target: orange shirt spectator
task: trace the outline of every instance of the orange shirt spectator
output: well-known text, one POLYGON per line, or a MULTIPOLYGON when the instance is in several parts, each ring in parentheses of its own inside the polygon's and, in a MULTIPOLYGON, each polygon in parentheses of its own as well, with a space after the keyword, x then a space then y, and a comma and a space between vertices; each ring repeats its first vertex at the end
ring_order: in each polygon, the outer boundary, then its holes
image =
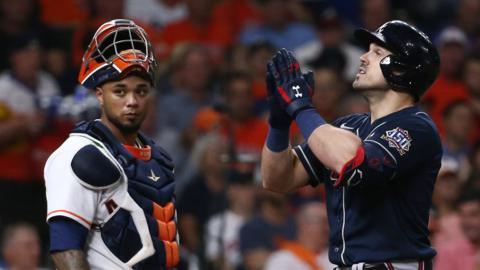
POLYGON ((460 100, 466 100, 469 96, 464 84, 458 80, 454 80, 446 78, 443 74, 439 74, 438 78, 424 96, 422 102, 426 104, 428 108, 428 111, 438 128, 440 133, 443 135, 444 131, 442 120, 442 115, 444 110, 447 106, 453 102, 460 100))
POLYGON ((252 117, 246 121, 242 122, 233 122, 227 118, 224 118, 221 122, 221 132, 223 136, 227 137, 232 136, 236 147, 237 152, 255 152, 260 153, 263 147, 268 131, 268 124, 263 120, 256 117, 252 117))
POLYGON ((214 27, 227 27, 225 34, 230 34, 228 44, 233 43, 240 32, 246 25, 257 23, 261 20, 261 15, 257 5, 251 0, 225 0, 216 6, 213 11, 213 15, 214 27))
POLYGON ((60 1, 54 0, 40 0, 41 19, 45 24, 55 26, 66 27, 74 27, 78 26, 88 19, 89 15, 88 5, 88 1, 84 0, 64 0, 60 1))
POLYGON ((256 117, 252 117, 243 122, 232 121, 228 116, 216 111, 210 107, 205 107, 197 113, 193 121, 196 130, 200 133, 206 133, 216 129, 218 129, 223 136, 227 138, 233 135, 232 139, 235 143, 237 150, 244 150, 257 152, 261 152, 268 130, 268 124, 263 119, 256 117))
POLYGON ((228 24, 221 24, 216 22, 213 18, 213 9, 215 5, 214 1, 210 0, 187 0, 186 3, 189 16, 185 19, 167 24, 161 32, 167 52, 166 57, 169 53, 178 44, 187 42, 202 43, 208 47, 214 60, 219 63, 223 57, 223 50, 232 43, 232 30, 228 24))
POLYGON ((438 128, 441 135, 444 136, 444 127, 442 123, 442 115, 445 108, 451 103, 460 100, 465 100, 468 96, 468 92, 464 83, 463 84, 461 73, 463 69, 464 65, 465 56, 468 51, 467 41, 467 37, 461 30, 456 27, 446 27, 439 35, 436 42, 440 59, 440 71, 437 79, 424 96, 423 100, 427 106, 427 110, 438 128))

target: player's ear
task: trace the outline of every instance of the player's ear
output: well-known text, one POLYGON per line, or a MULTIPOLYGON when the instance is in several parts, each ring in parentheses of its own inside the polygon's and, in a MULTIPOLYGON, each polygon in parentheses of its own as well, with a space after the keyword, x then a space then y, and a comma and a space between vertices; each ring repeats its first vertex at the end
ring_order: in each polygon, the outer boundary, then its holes
POLYGON ((100 105, 103 106, 103 89, 99 86, 95 88, 95 94, 100 105))

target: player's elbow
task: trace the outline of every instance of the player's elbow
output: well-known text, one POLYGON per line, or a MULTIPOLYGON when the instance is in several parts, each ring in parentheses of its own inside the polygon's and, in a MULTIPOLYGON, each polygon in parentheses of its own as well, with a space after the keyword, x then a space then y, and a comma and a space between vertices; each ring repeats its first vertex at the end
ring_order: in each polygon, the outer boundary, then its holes
POLYGON ((285 183, 276 183, 278 182, 273 180, 275 179, 271 179, 267 177, 262 177, 262 185, 264 189, 275 192, 280 193, 287 193, 291 191, 287 184, 286 186, 285 183))
POLYGON ((340 172, 344 165, 355 157, 358 149, 362 146, 362 140, 352 132, 330 126, 327 126, 315 133, 316 137, 309 139, 309 146, 320 161, 327 167, 337 172, 340 172))

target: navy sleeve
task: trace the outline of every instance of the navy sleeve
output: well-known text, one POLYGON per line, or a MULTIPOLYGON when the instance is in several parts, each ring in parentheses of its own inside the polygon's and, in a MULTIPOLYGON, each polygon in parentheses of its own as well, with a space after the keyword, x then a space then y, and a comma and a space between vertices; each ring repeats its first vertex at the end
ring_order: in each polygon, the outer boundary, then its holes
POLYGON ((50 252, 70 250, 83 250, 86 240, 89 231, 85 227, 79 223, 71 219, 64 217, 55 217, 49 220, 50 244, 50 252))
POLYGON ((354 166, 347 166, 346 171, 341 172, 341 176, 346 185, 352 186, 360 184, 366 185, 383 183, 397 177, 401 178, 413 173, 418 168, 425 168, 424 164, 431 163, 432 170, 435 170, 435 163, 441 155, 441 145, 440 140, 436 131, 432 126, 423 120, 418 118, 410 117, 403 121, 386 122, 373 129, 363 142, 364 154, 362 162, 354 166))
POLYGON ((306 142, 302 143, 304 144, 298 145, 293 148, 300 161, 309 175, 309 184, 314 187, 323 182, 323 176, 325 171, 327 171, 326 167, 321 163, 311 150, 306 142))

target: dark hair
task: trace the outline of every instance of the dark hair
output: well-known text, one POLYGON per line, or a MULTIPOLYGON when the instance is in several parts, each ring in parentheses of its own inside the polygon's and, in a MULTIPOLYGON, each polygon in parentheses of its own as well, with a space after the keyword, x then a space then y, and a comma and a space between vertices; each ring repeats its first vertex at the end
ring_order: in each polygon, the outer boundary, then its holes
POLYGON ((442 112, 442 118, 444 119, 448 118, 457 107, 464 106, 468 106, 467 101, 464 99, 457 99, 446 106, 442 112))
POLYGON ((228 174, 229 184, 245 185, 249 185, 253 184, 254 180, 254 175, 253 171, 240 171, 234 168, 233 168, 229 170, 227 174, 228 174))
POLYGON ((247 47, 247 52, 249 57, 252 57, 253 55, 254 54, 258 52, 258 51, 265 50, 269 51, 273 53, 275 51, 275 47, 269 42, 264 40, 262 40, 255 42, 247 47))
POLYGON ((308 65, 315 69, 326 68, 334 70, 337 73, 341 75, 343 74, 346 64, 346 57, 344 53, 338 48, 325 48, 317 58, 308 63, 308 65))
POLYGON ((21 229, 26 229, 33 232, 38 235, 38 231, 37 230, 32 224, 25 222, 18 222, 9 225, 3 230, 2 235, 1 244, 1 248, 2 250, 9 244, 13 237, 16 232, 21 229))
POLYGON ((467 54, 466 61, 467 62, 473 61, 477 62, 480 62, 480 52, 478 50, 474 50, 473 52, 468 55, 467 54))
POLYGON ((480 189, 476 188, 471 188, 467 189, 464 189, 460 195, 457 201, 457 206, 459 206, 466 203, 473 202, 479 202, 480 204, 480 189))
POLYGON ((222 76, 221 81, 221 89, 225 96, 226 95, 228 94, 228 90, 232 82, 239 80, 247 81, 247 82, 251 84, 253 79, 252 79, 251 75, 245 72, 241 71, 234 71, 232 72, 226 73, 222 76))

